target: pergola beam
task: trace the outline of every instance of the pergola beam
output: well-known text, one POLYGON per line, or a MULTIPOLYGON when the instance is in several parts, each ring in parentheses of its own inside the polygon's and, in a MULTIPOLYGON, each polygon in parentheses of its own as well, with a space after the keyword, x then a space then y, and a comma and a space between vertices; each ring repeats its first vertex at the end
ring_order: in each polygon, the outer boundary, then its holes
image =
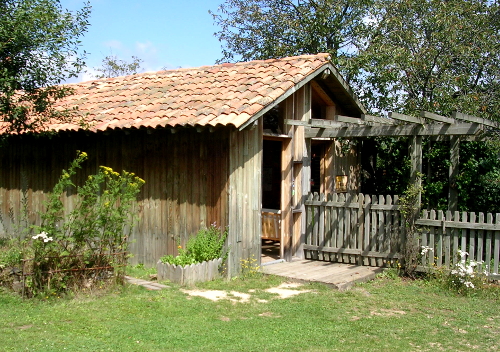
POLYGON ((388 116, 393 119, 399 120, 401 121, 413 123, 418 124, 425 124, 425 120, 419 117, 416 117, 408 115, 401 114, 393 112, 389 112, 388 116))
POLYGON ((390 126, 346 126, 334 128, 326 128, 306 127, 306 138, 329 138, 350 137, 348 138, 361 137, 390 136, 428 136, 451 135, 474 135, 481 131, 481 125, 476 123, 458 123, 453 125, 445 124, 426 124, 422 125, 414 124, 390 126))
POLYGON ((497 122, 490 120, 470 115, 465 114, 458 112, 453 112, 452 115, 453 118, 459 120, 477 123, 487 126, 492 127, 499 129, 500 128, 500 124, 497 122))
POLYGON ((439 115, 425 111, 422 111, 420 116, 423 118, 425 118, 430 119, 435 121, 449 124, 453 124, 457 122, 455 119, 439 115))
POLYGON ((370 115, 362 114, 361 116, 361 120, 368 122, 370 122, 382 124, 394 125, 395 124, 394 121, 388 118, 381 117, 370 115))

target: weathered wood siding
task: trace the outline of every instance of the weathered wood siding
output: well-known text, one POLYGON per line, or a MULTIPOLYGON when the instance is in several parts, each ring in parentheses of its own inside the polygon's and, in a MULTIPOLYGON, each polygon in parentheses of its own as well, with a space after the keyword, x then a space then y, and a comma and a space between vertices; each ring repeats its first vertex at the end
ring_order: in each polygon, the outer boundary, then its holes
MULTIPOLYGON (((0 212, 2 219, 0 234, 16 232, 15 221, 20 218, 20 210, 25 198, 30 224, 39 223, 37 212, 42 210, 44 201, 61 174, 62 169, 66 169, 78 150, 87 152, 90 158, 84 164, 84 168, 76 177, 77 184, 83 182, 89 174, 95 173, 100 165, 106 165, 118 171, 125 170, 133 172, 147 181, 141 191, 136 211, 139 221, 133 232, 130 249, 133 254, 132 263, 142 263, 154 266, 161 255, 177 253, 177 240, 182 244, 202 227, 215 222, 222 227, 228 226, 229 129, 221 129, 211 133, 207 131, 198 132, 190 127, 172 134, 169 130, 137 131, 117 131, 107 134, 75 133, 39 138, 25 136, 13 138, 0 149, 0 212)), ((65 201, 66 212, 71 210, 75 195, 69 194, 65 201)))
POLYGON ((230 249, 227 263, 228 275, 233 276, 239 274, 241 267, 241 260, 246 260, 254 258, 260 261, 260 254, 261 246, 260 242, 261 230, 261 189, 262 149, 263 134, 261 117, 257 124, 241 132, 235 131, 231 132, 230 143, 230 158, 229 167, 230 171, 229 182, 229 227, 228 244, 230 249))

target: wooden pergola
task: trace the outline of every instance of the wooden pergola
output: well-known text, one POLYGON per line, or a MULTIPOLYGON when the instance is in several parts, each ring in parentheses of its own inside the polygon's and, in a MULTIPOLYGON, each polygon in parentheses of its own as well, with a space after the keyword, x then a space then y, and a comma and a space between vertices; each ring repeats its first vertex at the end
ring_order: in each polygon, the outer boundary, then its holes
MULTIPOLYGON (((286 120, 287 125, 297 125, 305 127, 305 138, 320 139, 382 137, 410 137, 409 147, 411 159, 411 179, 420 185, 420 178, 416 176, 422 173, 422 137, 427 136, 440 141, 450 140, 450 162, 449 173, 450 185, 458 175, 460 139, 469 141, 484 139, 486 130, 500 130, 500 123, 490 120, 457 112, 450 117, 441 116, 430 112, 422 111, 418 117, 389 112, 389 117, 381 117, 369 115, 362 115, 361 119, 347 116, 335 115, 334 120, 314 119, 308 121, 286 120)), ((448 209, 453 211, 457 209, 458 193, 454 187, 449 187, 449 204, 448 209)))

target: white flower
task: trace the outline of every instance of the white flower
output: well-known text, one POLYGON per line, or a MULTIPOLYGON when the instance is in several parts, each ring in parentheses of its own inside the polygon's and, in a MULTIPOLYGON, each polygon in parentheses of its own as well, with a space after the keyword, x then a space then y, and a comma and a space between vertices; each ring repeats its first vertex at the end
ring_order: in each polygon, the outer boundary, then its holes
POLYGON ((468 281, 464 282, 464 285, 469 288, 475 288, 474 284, 472 282, 468 281))
POLYGON ((461 258, 463 258, 469 255, 468 252, 463 251, 459 250, 458 249, 458 253, 461 258))
POLYGON ((52 239, 54 238, 46 236, 48 235, 45 231, 41 231, 43 232, 37 235, 32 236, 32 239, 43 239, 44 242, 49 242, 54 240, 52 239))
POLYGON ((426 246, 421 246, 422 252, 421 250, 421 255, 424 255, 428 253, 429 251, 433 251, 433 248, 426 246))

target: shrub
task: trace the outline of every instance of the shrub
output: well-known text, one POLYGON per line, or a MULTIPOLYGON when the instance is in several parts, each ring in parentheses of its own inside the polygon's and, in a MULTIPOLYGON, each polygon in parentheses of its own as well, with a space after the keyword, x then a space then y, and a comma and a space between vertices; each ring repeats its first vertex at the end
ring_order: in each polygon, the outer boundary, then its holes
POLYGON ((89 176, 82 186, 77 187, 71 179, 87 158, 87 153, 81 152, 71 164, 68 170, 63 170, 62 174, 45 204, 47 209, 41 214, 42 224, 34 227, 38 234, 31 237, 31 244, 34 254, 32 260, 28 261, 27 270, 31 270, 31 274, 28 278, 28 285, 32 293, 47 291, 63 291, 69 288, 87 286, 110 275, 120 278, 124 269, 128 235, 131 231, 134 218, 131 211, 139 191, 144 181, 132 173, 124 171, 120 174, 105 166, 101 166, 97 174, 89 176), (76 188, 76 205, 69 214, 65 214, 62 199, 63 192, 76 188))
POLYGON ((209 227, 201 230, 194 236, 189 239, 184 250, 180 245, 178 246, 179 252, 179 256, 167 255, 162 257, 161 262, 181 266, 185 266, 215 259, 224 258, 228 255, 224 250, 224 244, 228 234, 227 229, 223 231, 214 224, 209 227))

